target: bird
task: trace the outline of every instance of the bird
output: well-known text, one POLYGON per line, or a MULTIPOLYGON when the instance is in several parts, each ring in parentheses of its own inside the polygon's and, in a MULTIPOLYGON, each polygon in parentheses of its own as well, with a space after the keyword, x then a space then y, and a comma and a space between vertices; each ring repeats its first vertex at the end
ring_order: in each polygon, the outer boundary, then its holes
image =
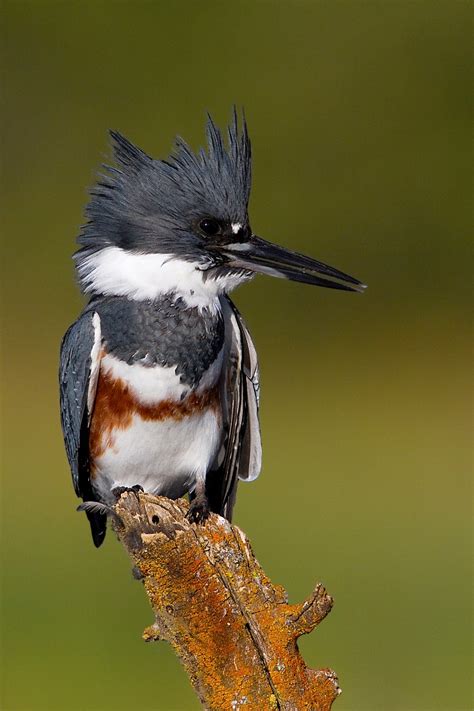
POLYGON ((99 547, 106 536, 107 514, 122 491, 142 491, 175 499, 189 495, 188 519, 203 526, 211 511, 231 520, 239 480, 252 481, 260 474, 262 453, 259 419, 259 376, 257 354, 247 326, 228 293, 260 274, 333 289, 362 293, 366 287, 361 281, 314 259, 264 240, 252 232, 248 210, 251 182, 251 148, 246 119, 235 108, 225 132, 207 114, 205 147, 195 151, 179 136, 170 157, 156 160, 117 131, 109 131, 115 165, 105 165, 90 193, 74 259, 80 291, 89 299, 78 319, 68 328, 61 343, 59 377, 61 424, 75 491, 89 519, 94 546, 99 547))

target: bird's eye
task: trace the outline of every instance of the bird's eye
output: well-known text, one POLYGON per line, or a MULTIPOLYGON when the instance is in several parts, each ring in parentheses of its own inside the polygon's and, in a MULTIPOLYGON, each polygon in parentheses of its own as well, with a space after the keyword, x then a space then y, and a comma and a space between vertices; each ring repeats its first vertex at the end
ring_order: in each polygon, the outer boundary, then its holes
POLYGON ((220 225, 218 221, 212 218, 205 218, 200 221, 199 226, 203 233, 209 236, 213 236, 217 235, 220 231, 220 225))

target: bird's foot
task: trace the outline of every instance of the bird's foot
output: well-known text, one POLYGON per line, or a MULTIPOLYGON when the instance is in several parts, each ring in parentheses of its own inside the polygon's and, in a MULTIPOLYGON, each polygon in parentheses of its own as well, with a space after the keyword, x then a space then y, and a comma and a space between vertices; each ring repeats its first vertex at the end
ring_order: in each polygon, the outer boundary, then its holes
POLYGON ((210 512, 209 504, 206 496, 196 496, 191 503, 187 513, 186 512, 186 517, 191 523, 202 524, 206 521, 209 516, 210 512))
POLYGON ((131 487, 121 486, 114 487, 111 492, 118 501, 123 493, 130 492, 137 494, 144 491, 143 487, 137 484, 131 487))

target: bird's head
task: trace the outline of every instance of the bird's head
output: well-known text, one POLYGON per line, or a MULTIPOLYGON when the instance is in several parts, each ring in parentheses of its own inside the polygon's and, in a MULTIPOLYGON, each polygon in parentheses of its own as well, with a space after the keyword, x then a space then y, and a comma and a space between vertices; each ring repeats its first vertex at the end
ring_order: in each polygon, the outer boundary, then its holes
POLYGON ((358 280, 312 259, 267 242, 253 234, 249 223, 248 206, 251 183, 251 149, 245 119, 239 129, 236 111, 227 130, 227 144, 210 116, 207 123, 207 148, 194 153, 182 139, 177 139, 175 152, 166 160, 155 160, 115 131, 111 131, 116 167, 105 167, 106 172, 91 192, 91 199, 86 210, 87 221, 78 238, 80 248, 74 257, 83 291, 95 294, 120 295, 138 299, 154 299, 166 293, 175 293, 192 305, 206 305, 209 300, 260 273, 312 284, 351 291, 361 291, 364 287, 358 280))

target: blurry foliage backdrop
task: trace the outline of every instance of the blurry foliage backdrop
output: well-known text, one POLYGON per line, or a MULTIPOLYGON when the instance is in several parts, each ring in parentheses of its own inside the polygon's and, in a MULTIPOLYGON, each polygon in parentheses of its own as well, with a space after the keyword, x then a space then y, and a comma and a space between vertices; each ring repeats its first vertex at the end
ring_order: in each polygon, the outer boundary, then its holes
POLYGON ((259 1, 53 2, 4 0, 1 8, 3 156, 3 452, 2 679, 0 707, 6 711, 190 710, 199 708, 176 658, 165 644, 145 645, 139 636, 152 617, 140 585, 131 578, 129 562, 111 534, 101 551, 93 548, 85 518, 74 511, 76 505, 62 443, 58 417, 57 362, 60 337, 82 307, 70 260, 89 186, 101 161, 109 156, 107 128, 117 128, 154 155, 165 157, 177 132, 197 147, 202 141, 206 109, 224 123, 234 102, 245 107, 254 148, 253 227, 258 234, 310 254, 366 281, 370 290, 363 296, 327 291, 260 277, 235 295, 258 345, 262 374, 263 474, 256 484, 241 485, 235 520, 246 531, 265 570, 298 601, 321 579, 336 599, 332 615, 301 645, 308 664, 335 668, 344 692, 336 704, 338 711, 470 709, 469 364, 468 348, 470 187, 469 121, 470 3, 459 1, 259 1))

